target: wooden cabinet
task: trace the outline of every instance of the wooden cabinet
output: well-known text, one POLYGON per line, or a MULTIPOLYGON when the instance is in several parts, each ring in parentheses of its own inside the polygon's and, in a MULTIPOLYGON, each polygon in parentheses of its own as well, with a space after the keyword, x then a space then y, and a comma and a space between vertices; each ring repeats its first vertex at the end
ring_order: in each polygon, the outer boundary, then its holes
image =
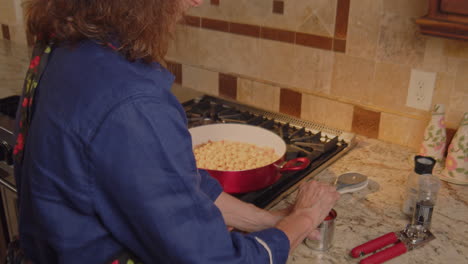
POLYGON ((454 38, 468 40, 468 0, 429 0, 429 6, 428 15, 416 20, 416 23, 420 25, 421 32, 425 34, 440 36, 454 38))
POLYGON ((441 0, 440 3, 440 8, 441 12, 456 14, 461 15, 468 16, 468 1, 464 0, 441 0))

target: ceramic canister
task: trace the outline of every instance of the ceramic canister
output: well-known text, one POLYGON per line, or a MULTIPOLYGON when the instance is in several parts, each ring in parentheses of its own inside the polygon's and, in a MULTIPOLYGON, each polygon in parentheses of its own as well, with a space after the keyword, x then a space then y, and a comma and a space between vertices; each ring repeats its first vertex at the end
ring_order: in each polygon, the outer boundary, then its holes
POLYGON ((442 104, 436 104, 433 109, 431 119, 428 125, 425 130, 424 137, 419 154, 419 155, 433 157, 436 161, 436 165, 435 169, 439 168, 443 168, 444 164, 444 159, 446 148, 446 135, 445 112, 445 106, 442 104))
POLYGON ((447 157, 445 163, 445 167, 440 176, 440 179, 450 182, 458 184, 464 184, 468 185, 468 113, 465 113, 463 119, 448 148, 447 157))

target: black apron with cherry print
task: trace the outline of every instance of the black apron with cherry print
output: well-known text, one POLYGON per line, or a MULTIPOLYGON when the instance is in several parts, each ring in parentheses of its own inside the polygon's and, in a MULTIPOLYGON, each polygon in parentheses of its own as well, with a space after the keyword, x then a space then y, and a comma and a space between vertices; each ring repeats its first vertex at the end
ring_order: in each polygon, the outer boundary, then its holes
MULTIPOLYGON (((53 41, 48 44, 41 43, 38 41, 34 48, 32 58, 26 76, 23 87, 23 91, 19 106, 17 117, 18 125, 16 143, 13 150, 13 157, 15 162, 15 166, 21 166, 24 156, 27 137, 31 123, 35 91, 38 86, 43 73, 46 67, 54 45, 53 41)), ((6 264, 35 264, 26 258, 22 249, 21 248, 19 238, 14 238, 12 242, 8 245, 6 261, 6 264)), ((129 251, 123 250, 107 261, 103 264, 143 264, 140 260, 129 251)), ((114 50, 118 50, 111 44, 106 45, 114 50)))
POLYGON ((25 141, 28 133, 32 117, 32 106, 33 104, 35 91, 37 87, 43 72, 48 62, 49 56, 51 52, 53 43, 48 44, 50 45, 38 44, 37 43, 33 51, 32 59, 28 70, 26 76, 23 87, 23 92, 20 103, 17 117, 18 127, 16 142, 13 151, 13 157, 15 162, 15 166, 21 166, 24 154, 25 141))

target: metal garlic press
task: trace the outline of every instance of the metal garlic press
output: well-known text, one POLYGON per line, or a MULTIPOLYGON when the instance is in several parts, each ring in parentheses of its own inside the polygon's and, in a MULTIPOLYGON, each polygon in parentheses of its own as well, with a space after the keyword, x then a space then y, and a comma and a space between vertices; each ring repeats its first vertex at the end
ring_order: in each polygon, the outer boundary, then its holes
POLYGON ((363 259, 358 263, 363 264, 379 264, 401 255, 413 249, 421 246, 436 238, 429 230, 420 225, 408 225, 404 230, 397 232, 392 232, 367 242, 352 249, 350 255, 355 258, 358 258, 362 256, 376 251, 382 249, 382 250, 370 256, 363 259), (394 245, 384 249, 382 248, 392 244, 394 245))

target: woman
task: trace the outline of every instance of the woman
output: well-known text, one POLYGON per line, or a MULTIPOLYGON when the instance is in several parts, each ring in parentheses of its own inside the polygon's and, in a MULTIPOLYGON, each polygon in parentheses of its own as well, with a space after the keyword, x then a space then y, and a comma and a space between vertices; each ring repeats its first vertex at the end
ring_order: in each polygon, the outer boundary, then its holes
POLYGON ((328 213, 339 197, 332 187, 312 182, 302 185, 295 204, 287 211, 271 213, 242 202, 223 192, 219 184, 204 171, 197 170, 183 109, 170 91, 174 77, 162 66, 170 35, 177 21, 188 7, 199 4, 201 0, 29 0, 26 5, 28 28, 37 38, 35 53, 26 79, 22 104, 19 110, 17 144, 15 148, 15 172, 20 194, 20 238, 25 257, 35 263, 157 263, 284 263, 290 250, 294 249, 306 236, 313 237, 315 229, 328 213), (226 224, 250 233, 227 232, 226 224))

